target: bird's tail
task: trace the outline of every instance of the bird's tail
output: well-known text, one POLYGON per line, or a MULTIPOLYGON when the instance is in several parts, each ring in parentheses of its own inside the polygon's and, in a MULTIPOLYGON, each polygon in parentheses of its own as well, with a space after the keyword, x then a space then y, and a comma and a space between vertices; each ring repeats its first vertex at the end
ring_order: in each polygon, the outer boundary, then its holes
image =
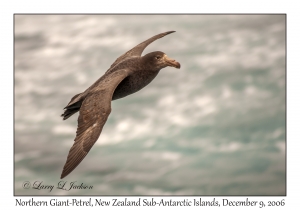
POLYGON ((82 101, 79 101, 75 103, 66 107, 65 106, 65 110, 63 114, 61 114, 61 118, 62 116, 64 121, 65 120, 67 119, 74 114, 79 111, 82 103, 82 101))
POLYGON ((62 115, 61 113, 61 118, 62 116, 64 121, 65 120, 67 119, 78 111, 79 111, 79 107, 78 109, 66 109, 62 115))

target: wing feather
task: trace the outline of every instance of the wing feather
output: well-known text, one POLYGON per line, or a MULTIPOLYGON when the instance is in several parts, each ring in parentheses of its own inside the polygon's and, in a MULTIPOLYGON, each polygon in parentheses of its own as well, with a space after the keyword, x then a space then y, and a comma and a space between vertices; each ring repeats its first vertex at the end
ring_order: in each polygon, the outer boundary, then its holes
POLYGON ((61 179, 65 177, 75 169, 88 153, 92 147, 99 137, 105 123, 111 111, 111 102, 114 91, 120 82, 130 74, 130 70, 126 69, 121 69, 106 76, 98 85, 91 89, 89 93, 83 102, 79 112, 78 122, 78 126, 75 137, 73 146, 71 147, 65 164, 61 175, 61 179))
POLYGON ((121 61, 127 59, 128 57, 137 56, 141 56, 142 53, 145 48, 150 44, 156 40, 165 36, 171 33, 176 32, 174 31, 169 31, 167 32, 161 33, 154 36, 150 38, 139 44, 133 48, 122 55, 118 58, 116 60, 111 66, 110 68, 111 68, 121 61))

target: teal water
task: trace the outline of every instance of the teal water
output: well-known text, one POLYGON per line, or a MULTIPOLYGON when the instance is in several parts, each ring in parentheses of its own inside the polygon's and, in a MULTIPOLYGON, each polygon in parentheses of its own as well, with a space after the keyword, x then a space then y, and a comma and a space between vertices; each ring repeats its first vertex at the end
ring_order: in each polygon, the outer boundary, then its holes
POLYGON ((285 15, 146 15, 140 16, 129 15, 15 15, 15 171, 15 195, 286 195, 285 112, 285 15), (52 185, 56 187, 69 150, 72 145, 76 130, 78 114, 65 121, 60 118, 60 114, 73 95, 83 91, 105 72, 117 57, 151 36, 170 30, 177 31, 149 45, 143 53, 160 50, 181 63, 181 69, 169 68, 163 69, 152 83, 137 93, 112 103, 112 111, 100 137, 90 152, 82 162, 64 181, 82 183, 94 187, 90 190, 48 190, 26 189, 22 187, 24 181, 42 181, 44 185, 52 185))

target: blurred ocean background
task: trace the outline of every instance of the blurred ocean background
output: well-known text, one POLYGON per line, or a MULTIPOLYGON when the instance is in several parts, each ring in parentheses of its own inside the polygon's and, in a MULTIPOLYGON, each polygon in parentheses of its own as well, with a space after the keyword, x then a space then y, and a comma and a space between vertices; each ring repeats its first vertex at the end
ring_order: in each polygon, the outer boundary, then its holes
POLYGON ((285 29, 285 15, 15 15, 15 154, 14 159, 15 195, 286 195, 286 169, 285 138, 286 134, 285 77, 285 29), (159 33, 171 30, 178 31, 158 40, 147 47, 143 54, 153 51, 160 50, 181 63, 181 69, 169 68, 163 69, 151 84, 140 91, 125 98, 112 102, 112 112, 97 142, 83 161, 64 181, 93 186, 92 190, 50 190, 23 189, 24 180, 32 184, 36 181, 41 181, 43 185, 57 185, 70 148, 73 143, 77 126, 78 113, 64 122, 60 116, 70 99, 90 86, 107 70, 117 57, 141 42, 159 33))

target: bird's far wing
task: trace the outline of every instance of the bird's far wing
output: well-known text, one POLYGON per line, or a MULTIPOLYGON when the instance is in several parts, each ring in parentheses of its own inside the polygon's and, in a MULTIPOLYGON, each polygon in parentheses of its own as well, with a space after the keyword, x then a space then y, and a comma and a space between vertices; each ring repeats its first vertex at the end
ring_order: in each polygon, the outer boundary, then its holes
POLYGON ((154 41, 167 35, 176 31, 167 31, 169 32, 161 33, 150 38, 136 46, 124 54, 119 57, 111 66, 111 68, 122 60, 123 60, 129 57, 134 56, 141 56, 142 53, 145 48, 154 41))
POLYGON ((130 74, 130 70, 126 69, 122 69, 112 73, 108 75, 96 86, 92 89, 84 100, 81 106, 79 115, 78 120, 78 126, 74 143, 70 150, 65 164, 61 175, 61 179, 66 176, 75 169, 84 158, 90 150, 99 137, 103 127, 106 122, 109 115, 111 111, 111 102, 114 91, 120 82, 130 74))

